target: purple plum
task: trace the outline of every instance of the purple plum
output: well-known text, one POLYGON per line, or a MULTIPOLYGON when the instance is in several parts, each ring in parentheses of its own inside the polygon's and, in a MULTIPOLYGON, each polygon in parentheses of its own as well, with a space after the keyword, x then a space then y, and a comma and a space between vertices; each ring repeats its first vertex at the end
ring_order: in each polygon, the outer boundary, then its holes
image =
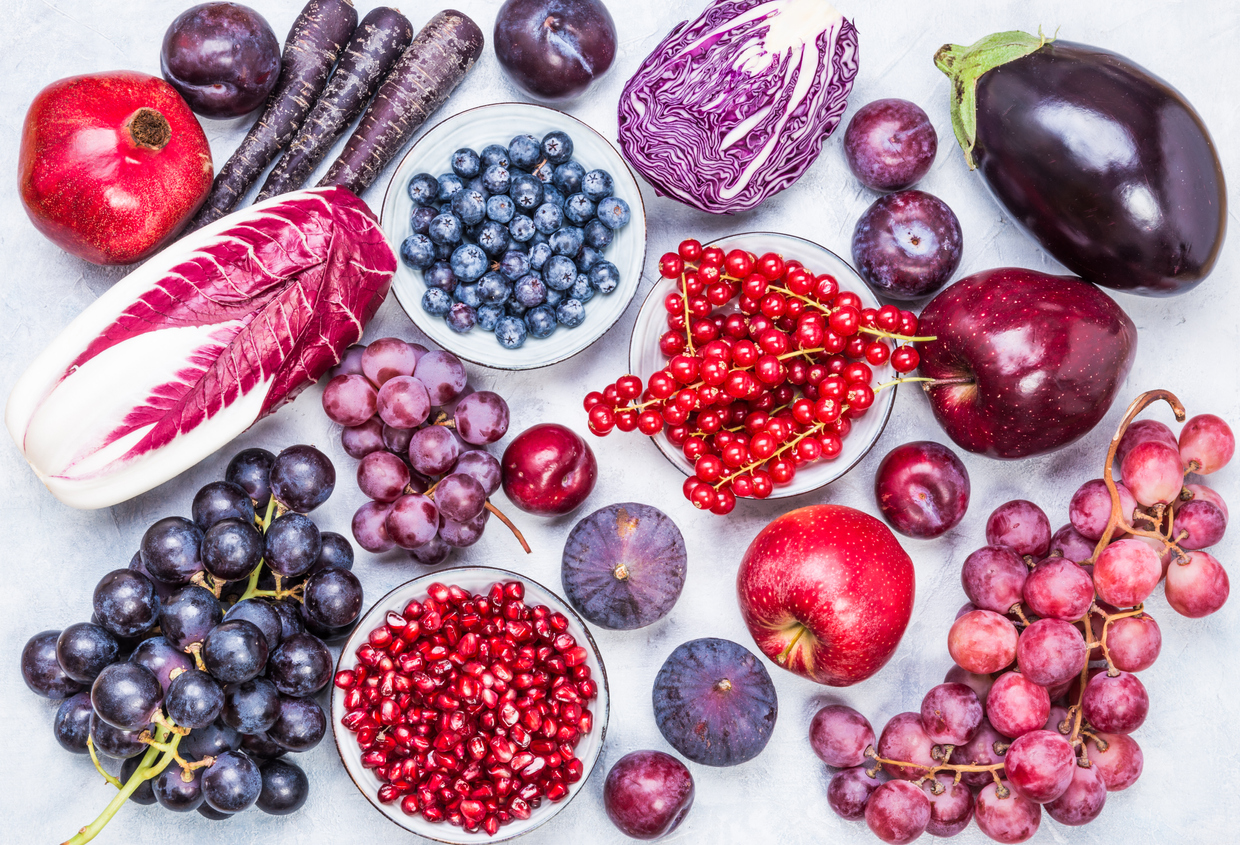
POLYGON ((225 119, 245 115, 263 104, 276 84, 281 70, 280 42, 263 16, 248 6, 229 2, 210 2, 191 7, 175 17, 165 34, 160 55, 162 75, 184 98, 194 112, 208 118, 225 119))
POLYGON ((521 89, 540 99, 554 101, 568 100, 583 94, 590 85, 610 68, 616 54, 617 36, 614 23, 606 6, 599 0, 507 0, 498 12, 494 32, 494 43, 497 57, 504 70, 521 89))
POLYGON ((886 195, 876 200, 857 221, 852 240, 852 254, 857 271, 879 295, 896 300, 913 300, 935 293, 948 281, 959 265, 962 251, 962 234, 958 219, 949 207, 936 197, 921 191, 909 190, 886 195))
POLYGON ((905 100, 891 98, 874 101, 859 109, 850 121, 844 136, 844 150, 850 169, 862 184, 877 191, 897 191, 909 188, 926 174, 933 163, 937 149, 937 135, 926 113, 915 104, 905 100))
POLYGON ((691 807, 694 796, 694 781, 688 769, 678 759, 659 751, 634 751, 621 758, 608 773, 604 786, 604 804, 608 817, 625 835, 642 840, 653 840, 672 832, 681 824, 691 807))

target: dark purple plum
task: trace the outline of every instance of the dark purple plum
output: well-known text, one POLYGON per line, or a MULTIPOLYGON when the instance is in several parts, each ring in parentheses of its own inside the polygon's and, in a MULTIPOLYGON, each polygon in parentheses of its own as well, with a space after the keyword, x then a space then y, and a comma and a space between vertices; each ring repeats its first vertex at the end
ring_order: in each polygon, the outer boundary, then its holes
POLYGON ((970 496, 970 482, 967 470, 958 456, 950 449, 933 441, 917 441, 894 448, 881 462, 875 477, 875 495, 882 514, 895 530, 908 536, 923 539, 938 537, 957 525, 966 513, 970 496))
POLYGON ((115 637, 101 626, 93 623, 75 623, 62 630, 56 644, 56 658, 66 674, 75 681, 85 684, 93 682, 105 667, 117 660, 120 647, 115 637))
POLYGON ((607 506, 585 517, 576 524, 566 541, 562 564, 562 583, 567 598, 591 622, 606 628, 628 630, 646 626, 664 617, 674 606, 683 588, 687 569, 687 553, 681 532, 668 516, 654 507, 637 503, 622 503, 607 506))
POLYGON ((870 796, 880 784, 879 780, 868 775, 865 766, 857 766, 850 768, 842 769, 835 773, 828 785, 827 794, 828 804, 837 815, 847 820, 858 821, 865 818, 865 808, 870 796))
POLYGON ((276 84, 281 66, 280 42, 265 19, 255 10, 237 3, 212 1, 189 8, 174 19, 165 34, 160 55, 162 75, 185 99, 193 111, 205 117, 221 119, 243 116, 262 105, 276 84))
POLYGON ((924 177, 933 163, 937 149, 937 135, 926 113, 914 103, 896 98, 873 100, 854 114, 845 132, 843 144, 848 165, 858 180, 865 186, 878 191, 900 191, 908 188, 924 177))
POLYGON ((285 815, 296 811, 306 802, 309 791, 309 781, 303 770, 293 763, 286 760, 279 759, 269 761, 261 765, 262 788, 255 804, 261 811, 275 815, 285 815))
POLYGON ((611 15, 601 0, 507 0, 498 12, 494 32, 494 43, 497 57, 501 65, 518 87, 537 98, 553 101, 569 100, 583 94, 593 82, 610 68, 616 54, 617 34, 611 15))
POLYGON ((775 725, 778 709, 776 690, 764 665, 754 654, 735 642, 718 638, 701 638, 681 644, 669 656, 656 676, 652 697, 656 722, 664 738, 687 759, 704 765, 731 766, 746 762, 759 754, 767 744, 775 725))
POLYGON ((616 762, 608 774, 603 789, 604 806, 609 819, 625 834, 636 839, 654 840, 672 832, 681 824, 692 806, 694 795, 694 783, 690 772, 679 760, 663 752, 642 750, 629 753, 616 762))
POLYGON ((62 701, 56 712, 53 725, 54 735, 62 747, 73 753, 87 753, 87 747, 93 710, 88 692, 79 692, 62 701))
POLYGON ((289 637, 274 651, 268 663, 267 674, 282 695, 293 697, 303 697, 312 695, 325 687, 332 677, 333 662, 329 651, 320 638, 308 633, 297 633, 289 637))
POLYGON ((83 684, 74 680, 66 674, 58 661, 56 653, 57 642, 62 632, 54 630, 48 630, 32 636, 23 648, 20 662, 22 675, 28 687, 37 694, 46 698, 58 700, 67 698, 82 690, 83 684))
POLYGON ((112 726, 125 731, 139 730, 149 723, 163 701, 164 692, 156 676, 148 669, 136 663, 116 663, 105 667, 92 684, 91 701, 97 716, 112 726))
POLYGON ((239 602, 229 609, 224 617, 226 621, 245 620, 255 625, 263 634, 269 653, 274 653, 283 640, 283 626, 281 616, 272 603, 262 598, 251 598, 239 602))
POLYGON ((243 734, 254 734, 268 730, 278 717, 280 696, 274 684, 264 678, 257 678, 225 687, 225 700, 221 718, 224 723, 243 734))
POLYGON ((151 579, 141 574, 128 569, 119 569, 106 574, 96 586, 93 596, 93 608, 100 625, 117 637, 127 638, 136 636, 150 629, 157 621, 161 605, 160 598, 151 579))
POLYGON ((166 694, 170 686, 172 673, 187 671, 195 666, 191 657, 183 651, 175 647, 163 636, 148 638, 139 644, 130 657, 130 661, 145 667, 155 674, 166 694))
POLYGON ((144 753, 150 747, 139 738, 146 726, 136 730, 121 730, 110 725, 93 712, 93 704, 89 731, 91 742, 97 751, 115 759, 127 759, 144 753))
POLYGON ((878 295, 894 300, 913 300, 935 293, 948 281, 959 265, 962 251, 962 234, 958 218, 947 205, 937 198, 923 191, 907 190, 879 197, 858 220, 852 237, 852 255, 858 272, 878 295))
POLYGON ((194 523, 204 532, 221 520, 233 518, 252 524, 256 516, 254 505, 247 491, 238 484, 228 481, 216 481, 207 484, 198 491, 192 503, 191 512, 194 523))
POLYGON ((302 752, 314 747, 322 740, 327 728, 327 717, 322 707, 311 698, 295 698, 281 697, 279 705, 279 714, 274 724, 266 732, 267 738, 289 751, 302 752))

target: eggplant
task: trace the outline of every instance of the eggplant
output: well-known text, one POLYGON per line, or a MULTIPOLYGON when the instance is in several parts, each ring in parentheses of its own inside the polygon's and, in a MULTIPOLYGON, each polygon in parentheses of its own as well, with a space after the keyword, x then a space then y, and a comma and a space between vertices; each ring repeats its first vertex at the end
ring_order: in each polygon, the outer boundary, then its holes
POLYGON ((1132 61, 1100 48, 1016 32, 993 34, 968 47, 947 44, 935 55, 935 63, 951 80, 952 124, 971 170, 979 169, 992 195, 1033 238, 1073 273, 1102 287, 1150 296, 1171 296, 1192 289, 1210 273, 1221 250, 1226 228, 1226 192, 1218 152, 1200 116, 1178 90, 1132 61))

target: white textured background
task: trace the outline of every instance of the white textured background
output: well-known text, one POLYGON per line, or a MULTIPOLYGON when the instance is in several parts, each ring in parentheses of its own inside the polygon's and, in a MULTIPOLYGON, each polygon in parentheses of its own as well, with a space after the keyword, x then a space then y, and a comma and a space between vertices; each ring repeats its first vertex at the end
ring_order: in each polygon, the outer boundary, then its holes
MULTIPOLYGON (((94 817, 115 791, 96 776, 87 758, 63 753, 51 734, 54 705, 28 692, 19 675, 19 651, 29 635, 90 618, 90 593, 103 572, 126 565, 147 525, 164 515, 186 514, 197 487, 219 476, 231 454, 241 447, 315 443, 336 458, 341 484, 316 517, 321 527, 347 533, 350 514, 362 501, 333 428, 312 391, 173 482, 109 510, 78 513, 44 491, 6 436, 0 441, 0 842, 58 843, 94 817)), ((860 31, 861 67, 846 119, 865 101, 895 95, 925 107, 940 134, 939 160, 920 186, 944 199, 958 213, 966 237, 960 275, 1004 264, 1061 270, 1003 216, 953 144, 947 113, 947 84, 930 59, 943 42, 969 43, 991 31, 1039 28, 1122 53, 1174 83, 1200 111, 1223 157, 1234 209, 1240 177, 1240 113, 1234 87, 1240 72, 1240 9, 1233 0, 988 2, 870 0, 844 6, 860 31)), ((973 485, 973 507, 959 528, 936 541, 903 541, 917 565, 919 588, 912 622, 896 655, 878 677, 834 695, 862 710, 878 728, 893 714, 915 708, 948 667, 945 633, 963 597, 957 572, 965 555, 983 542, 984 520, 993 507, 1011 498, 1032 498, 1060 525, 1075 487, 1100 473, 1105 446, 1125 404, 1141 390, 1164 386, 1177 393, 1191 412, 1215 412, 1239 425, 1240 295, 1240 226, 1231 212, 1231 239, 1210 279, 1187 296, 1161 300, 1116 296, 1141 330, 1137 360, 1116 406, 1095 432, 1063 451, 1033 460, 1003 464, 965 454, 973 485)), ((566 843, 629 841, 610 826, 601 808, 605 768, 631 749, 669 749, 655 727, 650 704, 651 680, 665 656, 682 641, 713 634, 751 645, 736 608, 732 579, 743 548, 764 524, 791 506, 830 500, 874 512, 872 474, 885 451, 911 439, 945 439, 917 390, 901 390, 887 431, 873 454, 832 489, 789 503, 741 504, 728 520, 697 513, 680 496, 681 476, 638 434, 591 439, 600 463, 600 482, 582 512, 626 499, 656 504, 677 520, 687 538, 691 566, 682 599, 667 619, 638 633, 595 632, 608 665, 614 706, 604 758, 579 799, 527 841, 566 843)), ((122 274, 73 259, 39 236, 26 220, 13 188, 21 120, 35 91, 62 76, 122 68, 156 73, 163 29, 189 0, 4 0, 0 14, 0 50, 8 76, 0 92, 0 396, 63 326, 122 274)), ((1208 620, 1188 621, 1167 608, 1160 591, 1148 602, 1164 636, 1162 658, 1142 675, 1152 697, 1151 715, 1136 735, 1145 751, 1145 775, 1132 789, 1111 795, 1101 818, 1085 828, 1062 828, 1045 816, 1036 843, 1235 843, 1240 806, 1240 596, 1208 620)), ((720 770, 690 764, 697 788, 695 808, 669 842, 877 842, 863 825, 837 819, 824 800, 828 776, 808 747, 805 730, 814 711, 833 692, 771 667, 782 707, 766 752, 746 765, 720 770)), ((206 842, 358 843, 413 839, 381 819, 345 778, 330 739, 297 759, 313 780, 310 802, 296 815, 277 819, 253 809, 227 823, 130 805, 96 840, 103 843, 206 842)), ((847 256, 853 222, 875 197, 849 177, 841 152, 841 128, 800 183, 753 212, 732 219, 708 217, 647 192, 650 267, 681 238, 767 228, 807 237, 847 256)), ((514 433, 542 420, 563 420, 584 433, 581 396, 621 376, 637 302, 603 341, 574 359, 545 370, 516 375, 472 370, 473 384, 501 391, 512 404, 514 433)), ((698 13, 702 0, 612 0, 621 45, 614 67, 599 87, 568 110, 614 139, 616 98, 626 78, 674 23, 698 13)), ((536 553, 526 558, 499 524, 457 561, 511 566, 558 589, 561 545, 575 517, 546 521, 517 515, 536 553)), ((491 47, 441 114, 520 96, 502 75, 491 47)), ((371 601, 418 572, 415 566, 361 553, 356 568, 371 601)), ((205 123, 219 166, 249 126, 247 121, 205 123)), ((418 337, 392 298, 366 336, 418 337)), ((251 0, 282 38, 302 4, 297 0, 251 0)), ((464 0, 459 5, 490 36, 498 0, 464 0)), ((1240 506, 1240 466, 1232 465, 1210 481, 1240 506)), ((1215 550, 1233 574, 1239 526, 1215 550)), ((437 9, 407 2, 403 7, 417 28, 437 9)), ((987 842, 973 825, 957 841, 987 842)), ((378 203, 383 178, 368 198, 378 203)))

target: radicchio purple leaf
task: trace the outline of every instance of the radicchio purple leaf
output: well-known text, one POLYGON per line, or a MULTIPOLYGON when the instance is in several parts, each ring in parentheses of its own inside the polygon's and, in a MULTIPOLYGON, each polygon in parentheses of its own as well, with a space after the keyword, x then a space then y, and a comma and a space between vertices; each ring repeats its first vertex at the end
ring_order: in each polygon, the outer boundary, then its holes
POLYGON ((626 158, 658 191, 709 213, 731 213, 749 209, 795 182, 816 159, 824 142, 841 120, 858 67, 856 30, 826 0, 716 0, 693 23, 682 22, 657 46, 626 85, 619 103, 619 141, 626 158))
POLYGON ((89 307, 34 361, 12 390, 6 411, 8 429, 41 479, 58 498, 75 507, 102 507, 120 502, 168 480, 222 446, 301 391, 339 361, 345 349, 357 341, 389 289, 397 261, 370 209, 346 188, 334 187, 290 193, 235 213, 173 244, 121 281, 89 307))

